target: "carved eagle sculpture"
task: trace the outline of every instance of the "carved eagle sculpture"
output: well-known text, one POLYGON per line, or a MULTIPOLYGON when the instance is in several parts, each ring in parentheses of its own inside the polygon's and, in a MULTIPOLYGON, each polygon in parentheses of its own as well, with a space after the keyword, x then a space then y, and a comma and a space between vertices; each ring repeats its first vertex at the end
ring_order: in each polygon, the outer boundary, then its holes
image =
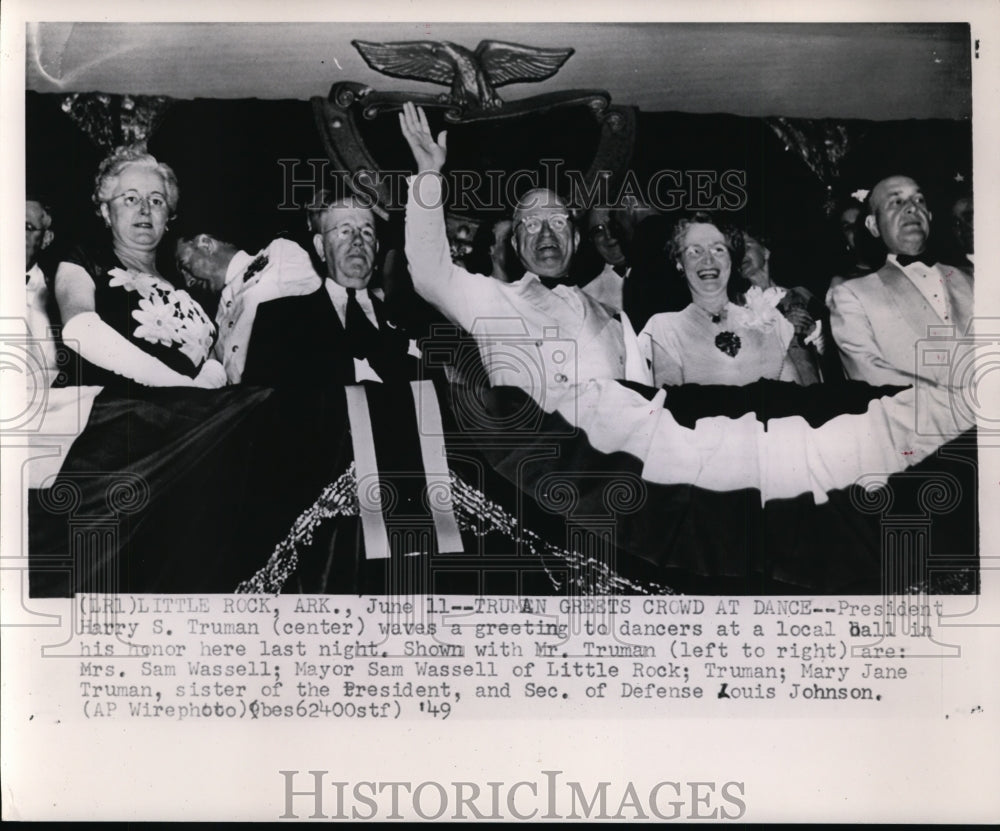
POLYGON ((495 91, 496 87, 518 82, 535 82, 544 80, 555 74, 574 52, 573 48, 563 49, 537 48, 511 43, 486 40, 480 42, 475 53, 455 43, 444 41, 410 41, 383 43, 354 40, 353 44, 370 67, 389 76, 450 85, 452 101, 464 108, 491 111, 499 110, 504 104, 495 91))

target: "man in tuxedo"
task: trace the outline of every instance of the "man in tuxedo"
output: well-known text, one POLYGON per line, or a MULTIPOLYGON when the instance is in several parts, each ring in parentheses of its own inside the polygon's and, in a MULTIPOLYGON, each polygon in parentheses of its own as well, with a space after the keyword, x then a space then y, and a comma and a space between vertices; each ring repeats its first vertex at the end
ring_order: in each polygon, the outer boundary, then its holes
POLYGON ((604 264, 602 271, 587 284, 587 292, 617 311, 623 309, 623 286, 629 270, 627 259, 617 235, 618 229, 612 221, 610 211, 602 207, 593 207, 587 215, 588 234, 596 250, 604 264))
POLYGON ((568 205, 555 192, 537 187, 522 196, 514 210, 512 246, 527 273, 511 284, 467 271, 451 261, 443 211, 441 171, 447 154, 444 133, 434 140, 423 111, 407 101, 400 117, 401 129, 417 164, 418 175, 411 181, 406 210, 406 253, 416 291, 449 319, 474 337, 491 384, 525 389, 544 409, 547 401, 557 401, 574 386, 590 379, 637 378, 643 369, 635 334, 618 313, 570 281, 570 268, 579 240, 568 205))
POLYGON ((390 382, 409 381, 419 376, 418 350, 405 331, 388 319, 382 299, 369 289, 378 247, 373 211, 353 198, 323 200, 311 213, 310 222, 316 254, 325 265, 326 275, 321 287, 309 294, 284 298, 261 304, 254 323, 243 376, 244 383, 265 386, 308 386, 324 383, 349 384, 367 380, 390 382))
POLYGON ((920 186, 910 177, 894 175, 880 181, 869 194, 869 214, 864 222, 869 232, 884 243, 889 252, 884 266, 875 273, 847 281, 832 289, 828 298, 831 314, 831 327, 847 377, 874 384, 911 385, 920 382, 948 385, 951 362, 943 359, 941 350, 950 348, 947 336, 935 344, 935 361, 923 361, 918 343, 929 336, 943 336, 949 329, 956 339, 967 335, 973 312, 973 288, 971 278, 960 270, 934 261, 925 254, 932 218, 920 186))
POLYGON ((316 291, 322 282, 305 250, 289 239, 277 238, 254 256, 206 232, 179 239, 176 252, 177 265, 189 288, 196 286, 217 296, 218 304, 215 318, 218 334, 212 357, 223 363, 229 384, 241 383, 251 333, 259 304, 283 297, 303 295, 316 291))
POLYGON ((39 257, 52 243, 55 238, 51 209, 38 199, 30 197, 26 199, 26 312, 28 329, 36 347, 36 355, 47 377, 42 385, 48 386, 57 373, 56 344, 51 330, 58 322, 58 312, 44 272, 39 262, 39 257))

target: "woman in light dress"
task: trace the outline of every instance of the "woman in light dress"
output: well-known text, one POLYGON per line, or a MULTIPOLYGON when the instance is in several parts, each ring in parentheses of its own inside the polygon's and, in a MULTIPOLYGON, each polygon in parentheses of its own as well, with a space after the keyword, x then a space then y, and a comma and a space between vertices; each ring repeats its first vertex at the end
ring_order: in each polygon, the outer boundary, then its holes
POLYGON ((640 334, 640 346, 650 366, 655 385, 705 384, 742 386, 764 378, 805 384, 815 381, 789 355, 796 329, 778 307, 786 290, 776 287, 764 289, 747 284, 738 269, 744 258, 744 238, 741 231, 716 222, 710 215, 700 213, 678 222, 668 248, 670 258, 690 289, 692 301, 684 310, 653 315, 640 334))

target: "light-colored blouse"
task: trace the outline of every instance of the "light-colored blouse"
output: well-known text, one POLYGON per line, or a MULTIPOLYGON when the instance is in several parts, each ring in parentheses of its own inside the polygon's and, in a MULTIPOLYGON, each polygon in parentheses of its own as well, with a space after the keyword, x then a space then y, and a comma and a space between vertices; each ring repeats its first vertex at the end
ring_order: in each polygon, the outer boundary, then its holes
POLYGON ((639 337, 640 347, 651 368, 655 386, 691 383, 743 386, 765 378, 800 383, 797 371, 788 356, 788 348, 794 333, 794 326, 782 316, 776 315, 766 322, 745 323, 745 310, 731 303, 727 304, 724 318, 717 322, 704 310, 693 303, 681 311, 657 314, 650 318, 639 337))

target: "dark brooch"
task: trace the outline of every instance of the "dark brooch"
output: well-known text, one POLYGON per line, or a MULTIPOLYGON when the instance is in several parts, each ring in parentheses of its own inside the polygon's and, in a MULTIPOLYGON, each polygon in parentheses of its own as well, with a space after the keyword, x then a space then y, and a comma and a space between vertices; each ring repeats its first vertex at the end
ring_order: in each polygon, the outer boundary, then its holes
POLYGON ((719 350, 733 358, 737 355, 741 347, 741 339, 734 333, 729 331, 725 331, 718 334, 715 339, 715 345, 719 350))
POLYGON ((262 253, 251 262, 246 269, 242 278, 244 283, 247 283, 256 274, 264 269, 268 265, 269 261, 267 254, 262 253))

